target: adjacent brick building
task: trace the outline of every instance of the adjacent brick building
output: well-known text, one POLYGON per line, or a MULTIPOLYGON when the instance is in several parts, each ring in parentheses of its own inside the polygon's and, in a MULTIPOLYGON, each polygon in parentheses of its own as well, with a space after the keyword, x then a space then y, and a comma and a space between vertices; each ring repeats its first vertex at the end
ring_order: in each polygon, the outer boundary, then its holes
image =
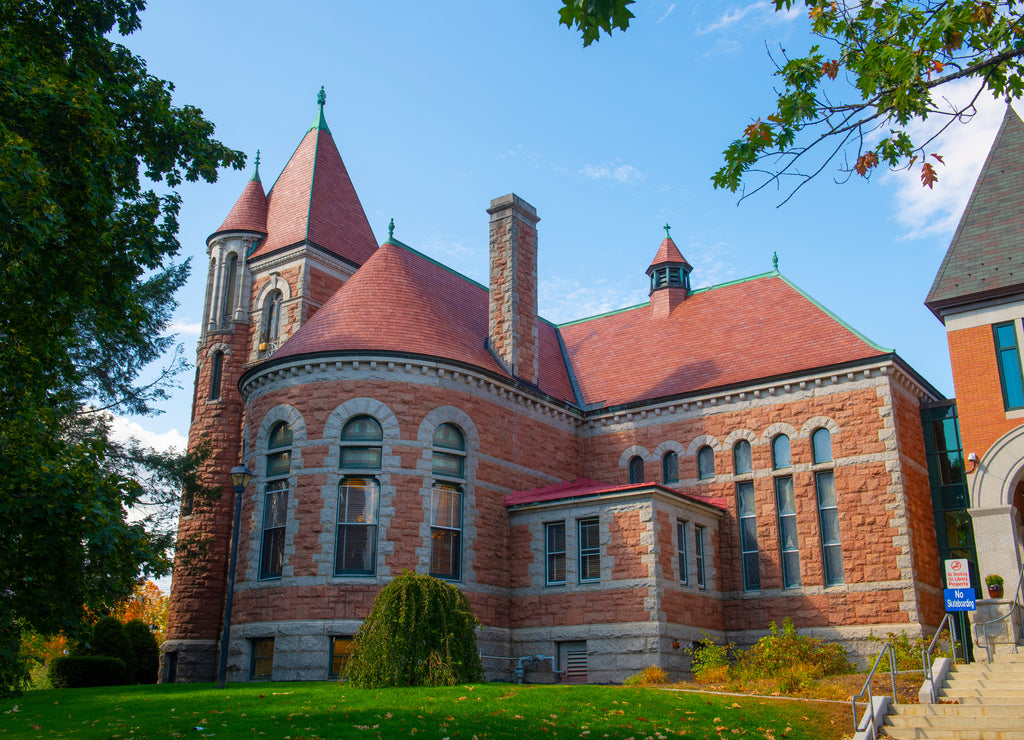
POLYGON ((749 643, 787 616, 804 629, 859 649, 864 637, 898 629, 918 634, 942 618, 941 587, 920 414, 920 405, 942 397, 894 352, 873 345, 775 271, 693 291, 689 264, 666 231, 646 275, 650 303, 557 326, 537 315, 537 251, 543 247, 536 209, 514 194, 490 203, 490 286, 478 284, 393 238, 376 245, 321 111, 269 194, 255 176, 222 226, 209 238, 210 268, 205 329, 200 343, 191 444, 206 436, 214 447, 206 478, 226 487, 218 503, 183 511, 179 535, 206 538, 211 546, 203 568, 175 573, 164 659, 164 680, 210 680, 214 677, 227 588, 234 588, 228 679, 324 679, 336 672, 348 644, 381 588, 404 568, 446 577, 465 591, 483 625, 479 638, 488 677, 507 679, 521 655, 551 656, 527 675, 530 680, 618 681, 652 663, 678 676, 689 669, 685 649, 702 638, 749 643), (243 496, 237 578, 226 583, 233 497, 226 472, 241 459, 256 475, 243 496))

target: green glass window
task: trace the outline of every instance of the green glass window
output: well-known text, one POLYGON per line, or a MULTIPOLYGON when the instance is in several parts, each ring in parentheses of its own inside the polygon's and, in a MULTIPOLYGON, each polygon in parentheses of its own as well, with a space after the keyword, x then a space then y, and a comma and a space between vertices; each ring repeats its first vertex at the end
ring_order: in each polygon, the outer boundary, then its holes
POLYGON ((740 533, 741 556, 742 560, 744 589, 748 591, 760 589, 758 542, 754 490, 754 485, 752 481, 745 481, 737 484, 738 514, 740 533))
POLYGON ((795 495, 792 476, 784 476, 775 479, 775 483, 780 545, 782 560, 783 588, 792 588, 801 586, 799 546, 797 532, 797 522, 795 506, 795 495))
POLYGON ((642 458, 638 456, 635 456, 629 460, 629 482, 632 484, 640 483, 644 482, 644 462, 642 458))
POLYGON ((285 529, 287 521, 288 493, 287 480, 278 480, 267 483, 265 492, 262 545, 260 575, 260 579, 278 578, 282 575, 285 540, 285 529))
POLYGON ((679 480, 678 463, 678 455, 673 450, 665 453, 662 459, 663 475, 663 481, 666 483, 676 482, 679 480))
POLYGON ((698 473, 699 479, 709 479, 715 477, 715 462, 713 449, 706 445, 701 447, 697 455, 698 473))
POLYGON ((1009 410, 1024 407, 1024 378, 1022 372, 1014 321, 993 325, 993 331, 1005 410, 1009 410))
POLYGON ((734 460, 734 468, 735 474, 742 474, 752 472, 752 460, 751 447, 749 442, 745 440, 739 440, 735 445, 733 450, 734 460))
POLYGON ((375 548, 377 537, 377 515, 380 485, 376 479, 346 476, 339 485, 339 497, 335 555, 335 575, 373 575, 375 571, 375 548))
POLYGON ((791 449, 789 437, 781 433, 772 440, 773 469, 777 469, 791 467, 791 449))
POLYGON ((697 583, 698 588, 704 589, 706 585, 705 574, 705 556, 704 551, 705 527, 697 525, 695 525, 694 530, 695 558, 695 563, 697 583))
POLYGON ((813 463, 818 464, 832 461, 832 455, 831 436, 829 430, 824 428, 818 428, 812 435, 812 441, 813 463))
POLYGON ((687 563, 687 549, 686 522, 683 520, 677 520, 677 559, 680 582, 685 584, 688 580, 687 563))
POLYGON ((815 481, 816 485, 824 569, 825 584, 829 586, 844 583, 842 550, 839 526, 839 515, 835 485, 834 472, 830 470, 815 473, 815 481))
POLYGON ((271 429, 268 441, 268 450, 280 450, 282 451, 267 454, 267 468, 266 473, 267 477, 286 475, 290 472, 290 466, 291 450, 282 450, 280 448, 291 447, 293 440, 292 432, 288 424, 284 422, 280 422, 271 429))
POLYGON ((465 440, 461 431, 453 424, 446 423, 440 425, 435 432, 433 439, 434 450, 432 460, 433 474, 460 479, 464 476, 465 453, 465 440))
POLYGON ((352 419, 344 426, 341 436, 340 465, 343 469, 378 470, 381 468, 382 450, 381 445, 383 436, 381 427, 376 420, 368 416, 360 416, 352 419))

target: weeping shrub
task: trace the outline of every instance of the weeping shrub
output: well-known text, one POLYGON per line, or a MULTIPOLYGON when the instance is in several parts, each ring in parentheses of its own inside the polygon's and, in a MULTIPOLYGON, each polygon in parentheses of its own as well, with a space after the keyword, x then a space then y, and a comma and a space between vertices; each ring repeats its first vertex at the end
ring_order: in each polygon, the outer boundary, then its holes
POLYGON ((477 650, 475 629, 479 624, 464 594, 456 587, 433 577, 406 570, 377 595, 371 612, 355 635, 353 649, 346 666, 345 675, 356 687, 373 688, 396 686, 447 685, 479 681, 483 675, 482 666, 477 650))

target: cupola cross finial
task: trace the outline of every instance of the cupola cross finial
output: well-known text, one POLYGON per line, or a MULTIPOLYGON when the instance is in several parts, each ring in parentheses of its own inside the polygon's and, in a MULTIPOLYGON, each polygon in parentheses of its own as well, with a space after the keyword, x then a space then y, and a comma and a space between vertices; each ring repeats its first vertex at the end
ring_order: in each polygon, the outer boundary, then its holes
POLYGON ((321 109, 321 111, 326 102, 326 95, 325 91, 324 86, 321 86, 320 90, 317 96, 317 102, 321 109))
POLYGON ((388 227, 388 236, 389 242, 393 237, 395 226, 394 219, 391 217, 388 227))
POLYGON ((670 235, 670 226, 667 222, 663 227, 665 230, 666 234, 666 238, 671 238, 670 235))
POLYGON ((777 272, 778 270, 778 257, 777 252, 773 251, 772 262, 773 266, 773 270, 777 272))
POLYGON ((260 151, 261 150, 257 149, 255 157, 255 166, 257 170, 260 162, 260 151))

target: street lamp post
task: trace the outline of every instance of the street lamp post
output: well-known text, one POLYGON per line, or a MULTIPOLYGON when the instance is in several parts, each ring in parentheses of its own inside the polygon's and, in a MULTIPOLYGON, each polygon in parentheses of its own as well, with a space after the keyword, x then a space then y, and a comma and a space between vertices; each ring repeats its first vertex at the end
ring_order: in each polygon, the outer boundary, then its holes
POLYGON ((240 465, 233 468, 230 472, 235 495, 231 545, 229 560, 229 568, 223 630, 221 640, 217 687, 221 689, 225 686, 233 600, 242 500, 244 492, 253 476, 250 470, 245 465, 240 465))

